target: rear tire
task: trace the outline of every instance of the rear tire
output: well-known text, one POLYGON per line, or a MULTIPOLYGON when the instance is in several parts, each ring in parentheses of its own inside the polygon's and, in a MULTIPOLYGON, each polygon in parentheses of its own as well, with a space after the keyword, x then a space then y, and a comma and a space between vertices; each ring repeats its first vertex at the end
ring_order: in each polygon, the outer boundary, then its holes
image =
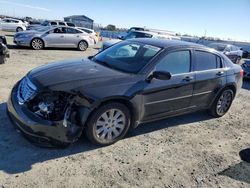
POLYGON ((24 28, 18 27, 16 28, 16 32, 20 32, 24 30, 22 29, 24 28))
POLYGON ((31 47, 35 50, 40 50, 44 48, 44 44, 42 40, 38 38, 36 38, 32 40, 31 43, 31 47))
POLYGON ((105 104, 96 110, 91 116, 87 124, 85 131, 87 137, 93 144, 104 146, 112 144, 116 142, 124 137, 128 131, 130 126, 131 120, 130 112, 126 106, 120 103, 112 102, 113 103, 109 103, 105 104))
POLYGON ((88 43, 85 41, 80 41, 78 45, 78 50, 82 51, 86 51, 88 47, 88 43))
POLYGON ((210 115, 217 118, 220 117, 224 116, 228 111, 230 108, 234 98, 234 93, 232 89, 228 88, 226 88, 219 94, 213 103, 210 109, 209 110, 210 115))
POLYGON ((241 59, 240 55, 238 58, 237 56, 236 63, 237 64, 239 64, 241 59))

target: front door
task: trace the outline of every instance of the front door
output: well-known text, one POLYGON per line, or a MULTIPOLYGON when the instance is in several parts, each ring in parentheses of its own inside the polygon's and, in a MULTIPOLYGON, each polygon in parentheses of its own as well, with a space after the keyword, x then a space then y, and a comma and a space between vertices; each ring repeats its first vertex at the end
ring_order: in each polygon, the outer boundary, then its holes
POLYGON ((46 44, 46 47, 65 47, 65 27, 60 27, 53 29, 48 32, 42 37, 46 44))
POLYGON ((157 118, 163 117, 171 113, 184 110, 190 107, 190 103, 192 96, 193 92, 193 88, 195 80, 195 74, 192 70, 191 61, 191 51, 187 50, 181 50, 179 51, 174 51, 167 54, 162 57, 155 66, 153 71, 165 71, 170 72, 172 76, 170 80, 160 80, 154 79, 144 88, 143 95, 144 108, 143 119, 144 121, 152 119, 157 118))

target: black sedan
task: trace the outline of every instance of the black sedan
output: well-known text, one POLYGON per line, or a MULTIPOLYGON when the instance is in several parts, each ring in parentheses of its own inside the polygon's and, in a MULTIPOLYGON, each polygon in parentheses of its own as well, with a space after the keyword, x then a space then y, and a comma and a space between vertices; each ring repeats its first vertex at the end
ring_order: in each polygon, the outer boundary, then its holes
POLYGON ((7 45, 7 41, 5 36, 1 36, 0 34, 0 43, 2 43, 6 45, 7 45))
POLYGON ((27 136, 38 143, 52 146, 67 145, 77 140, 84 131, 93 143, 101 145, 109 145, 123 138, 130 129, 134 128, 140 124, 195 111, 208 109, 211 115, 218 117, 225 115, 242 85, 243 72, 240 66, 232 63, 225 55, 204 46, 186 42, 151 39, 134 39, 121 42, 88 59, 82 59, 49 64, 32 70, 14 86, 8 101, 8 114, 16 126, 27 136))
POLYGON ((250 79, 250 60, 245 60, 243 64, 241 65, 243 70, 244 70, 244 78, 250 79))

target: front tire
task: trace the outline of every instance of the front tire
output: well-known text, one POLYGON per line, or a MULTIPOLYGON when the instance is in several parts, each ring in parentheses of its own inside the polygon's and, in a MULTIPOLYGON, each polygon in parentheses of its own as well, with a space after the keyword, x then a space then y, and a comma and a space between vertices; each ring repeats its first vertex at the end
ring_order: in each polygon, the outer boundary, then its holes
POLYGON ((98 145, 104 146, 112 144, 123 138, 129 130, 131 117, 128 108, 124 105, 120 103, 107 103, 96 110, 91 116, 88 122, 86 130, 86 135, 91 142, 98 145))
POLYGON ((78 45, 78 50, 82 51, 86 51, 88 47, 88 43, 85 41, 80 41, 78 45))
POLYGON ((36 38, 32 40, 31 43, 31 47, 35 50, 40 50, 44 48, 44 44, 42 40, 38 38, 36 38))
POLYGON ((225 115, 230 108, 234 98, 234 93, 232 89, 226 88, 228 89, 224 89, 215 100, 212 105, 210 109, 209 108, 209 112, 212 116, 217 117, 221 117, 225 115))

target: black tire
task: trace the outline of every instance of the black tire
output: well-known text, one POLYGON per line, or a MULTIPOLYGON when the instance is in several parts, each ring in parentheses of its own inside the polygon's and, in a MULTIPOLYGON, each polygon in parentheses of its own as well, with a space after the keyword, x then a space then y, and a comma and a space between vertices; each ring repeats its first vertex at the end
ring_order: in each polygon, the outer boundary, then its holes
POLYGON ((240 64, 241 58, 239 55, 236 60, 236 64, 240 64))
POLYGON ((112 144, 118 141, 124 137, 128 131, 131 123, 131 116, 129 111, 127 107, 124 105, 120 103, 115 102, 111 102, 103 105, 100 107, 95 111, 93 113, 89 119, 85 131, 85 133, 88 139, 93 143, 97 145, 104 146, 112 144), (114 110, 113 115, 110 114, 110 110, 114 110), (121 124, 120 125, 118 122, 118 119, 123 119, 123 121, 120 120, 121 124), (106 114, 107 119, 101 118, 106 114), (119 116, 119 113, 121 113, 121 116, 119 116), (124 128, 120 128, 121 125, 124 128), (120 133, 118 134, 114 134, 118 132, 120 133), (115 122, 114 118, 115 119, 117 120, 116 122, 115 122), (109 113, 109 117, 108 116, 109 113))
POLYGON ((220 93, 216 98, 209 110, 209 114, 216 118, 224 116, 230 108, 233 101, 234 97, 235 94, 233 90, 229 88, 225 88, 225 89, 220 92, 220 93), (225 100, 224 103, 221 101, 225 100))
POLYGON ((16 29, 16 33, 17 32, 23 31, 23 28, 19 27, 17 27, 16 29))
POLYGON ((44 43, 42 39, 38 38, 33 38, 35 39, 32 39, 30 46, 31 44, 31 48, 33 48, 35 50, 40 50, 44 48, 44 43))
POLYGON ((83 40, 79 42, 78 45, 78 50, 82 51, 86 51, 88 47, 88 43, 85 41, 83 40))

